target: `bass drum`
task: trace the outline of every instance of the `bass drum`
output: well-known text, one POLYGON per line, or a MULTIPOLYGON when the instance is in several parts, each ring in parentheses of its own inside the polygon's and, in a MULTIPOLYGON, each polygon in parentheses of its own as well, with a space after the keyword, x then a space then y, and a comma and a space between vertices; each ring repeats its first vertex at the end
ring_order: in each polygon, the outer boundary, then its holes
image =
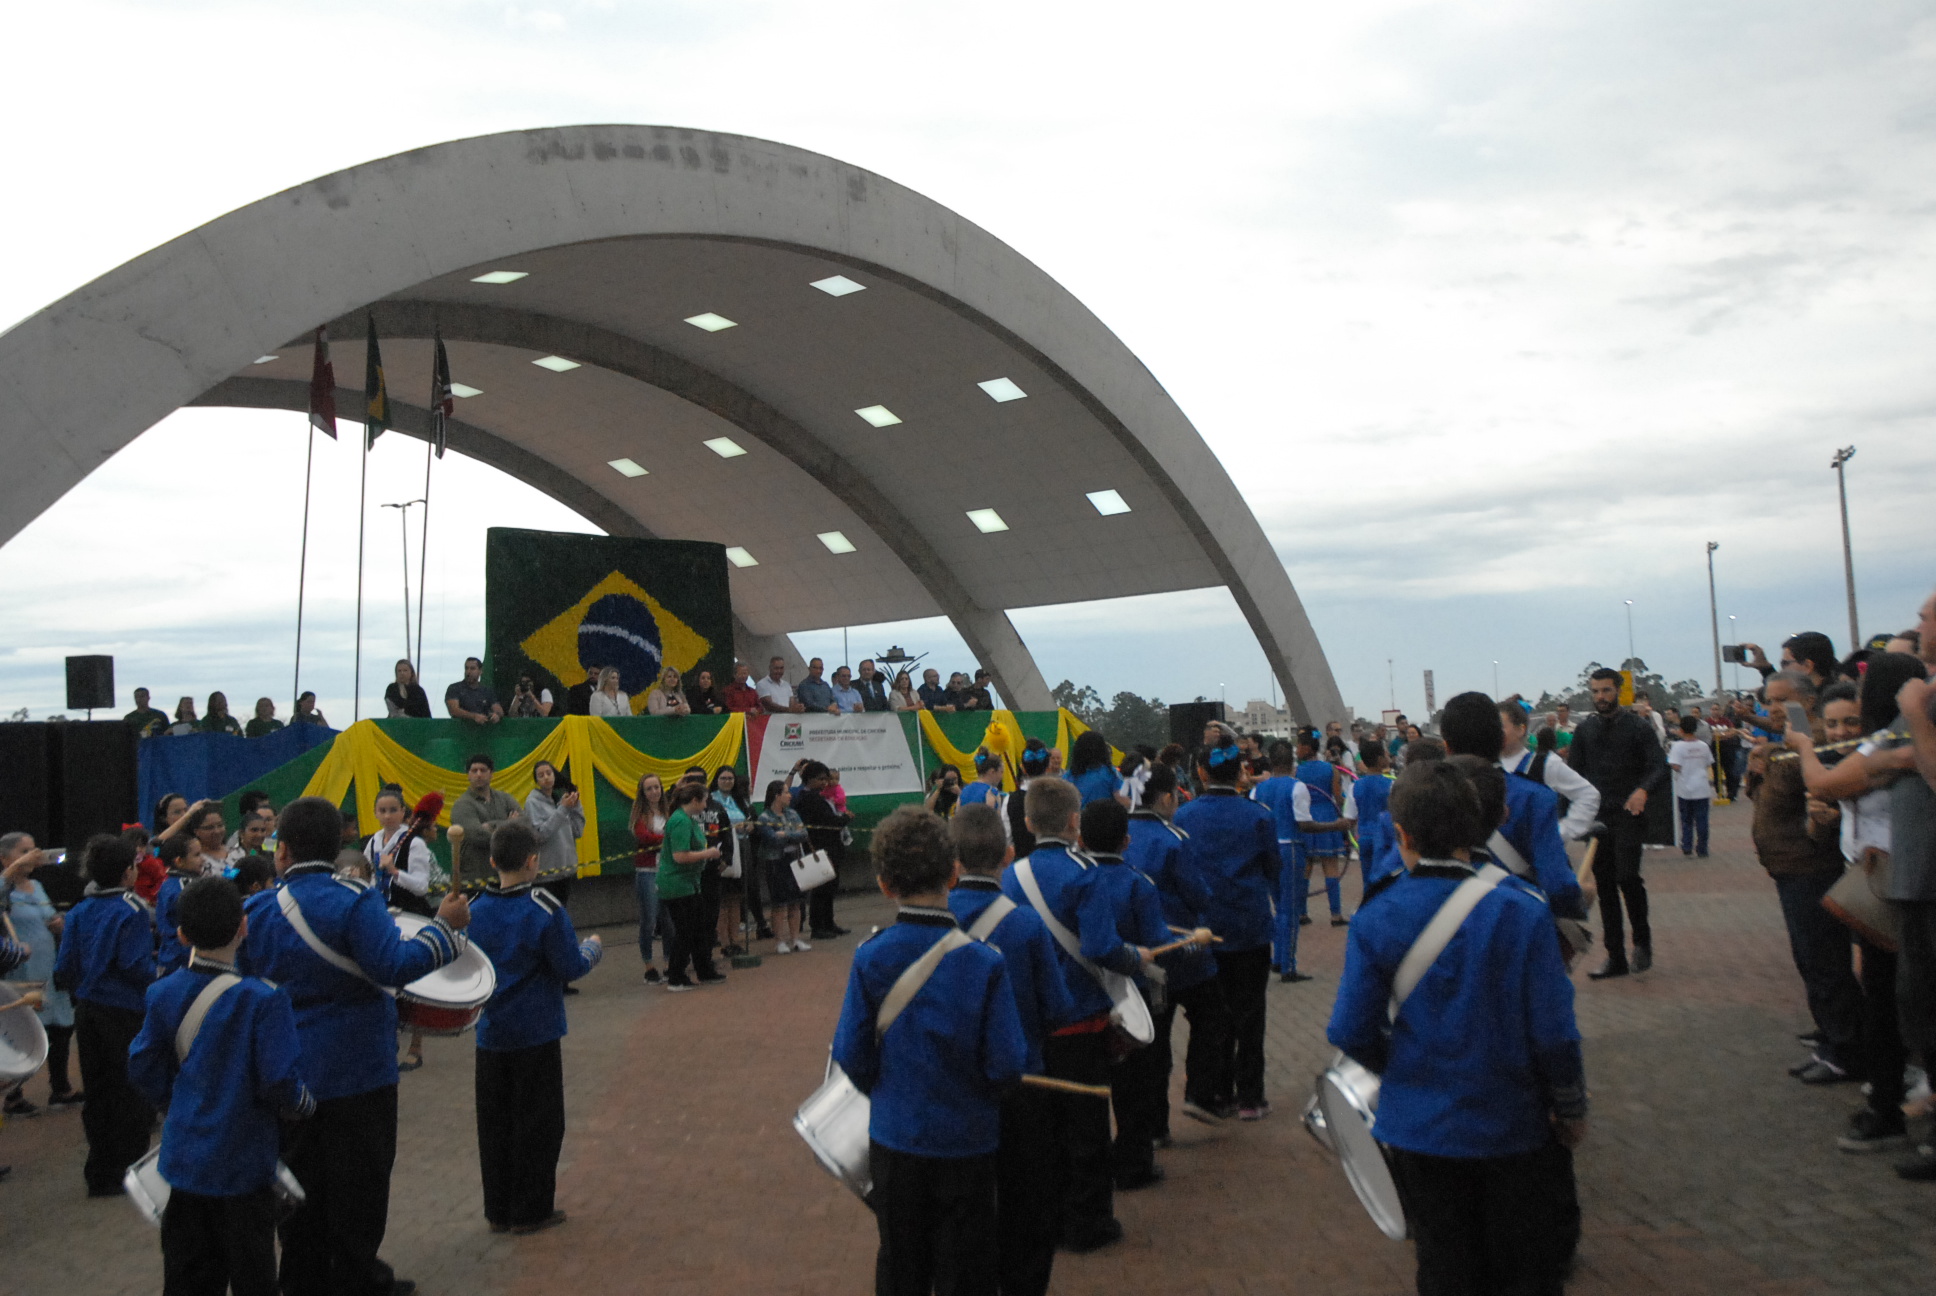
MULTIPOLYGON (((160 1145, 156 1146, 128 1168, 123 1181, 124 1190, 142 1217, 153 1226, 160 1227, 172 1189, 159 1170, 160 1145)), ((287 1166, 277 1161, 275 1181, 271 1184, 279 1218, 286 1218, 305 1203, 306 1194, 287 1166)))
POLYGON ((1373 1136, 1380 1086, 1379 1077, 1342 1054, 1317 1079, 1316 1107, 1323 1133, 1306 1117, 1306 1127, 1337 1154, 1349 1183, 1375 1224, 1390 1239, 1404 1241, 1408 1235, 1407 1221, 1384 1149, 1373 1136))
MULTIPOLYGON (((469 942, 454 961, 401 988, 397 994, 399 1028, 431 1035, 458 1036, 473 1026, 496 989, 495 968, 486 954, 475 944, 469 942)), ((409 913, 392 913, 401 939, 410 940, 431 922, 409 913)))
POLYGON ((45 1029, 34 1009, 26 1003, 17 1001, 0 1010, 0 1090, 9 1090, 35 1075, 47 1061, 49 1044, 45 1029))
POLYGON ((824 1168, 865 1202, 872 1188, 869 1126, 872 1104, 830 1058, 825 1080, 820 1088, 799 1107, 793 1125, 824 1168))

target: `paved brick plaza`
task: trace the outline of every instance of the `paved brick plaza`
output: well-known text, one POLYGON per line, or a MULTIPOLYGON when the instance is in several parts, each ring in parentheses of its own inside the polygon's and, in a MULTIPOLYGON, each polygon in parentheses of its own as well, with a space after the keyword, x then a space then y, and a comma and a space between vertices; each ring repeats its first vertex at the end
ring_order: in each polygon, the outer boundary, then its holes
MULTIPOLYGON (((426 1068, 406 1078, 388 1257, 431 1296, 854 1293, 870 1290, 874 1232, 866 1210, 818 1169, 789 1126, 793 1110, 819 1080, 854 937, 734 975, 729 986, 676 997, 640 986, 626 931, 609 930, 613 952, 574 1001, 566 1058, 571 1127, 559 1184, 568 1226, 527 1240, 489 1236, 480 1217, 467 1039, 430 1041, 426 1068)), ((1746 806, 1717 808, 1718 855, 1701 865, 1649 851, 1659 968, 1646 976, 1600 986, 1580 980, 1579 1002, 1595 1104, 1593 1132, 1578 1161, 1586 1216, 1582 1269, 1570 1292, 1926 1293, 1936 1288, 1936 1189, 1899 1182, 1882 1159, 1839 1154, 1832 1140, 1859 1097, 1852 1085, 1811 1091, 1786 1078, 1806 1016, 1771 886, 1746 849, 1746 806)), ((1270 987, 1273 1119, 1211 1132, 1178 1118, 1166 1185, 1118 1199, 1128 1240, 1098 1256, 1059 1259, 1054 1290, 1063 1293, 1398 1293, 1411 1290, 1408 1250, 1374 1231, 1333 1163, 1304 1135, 1295 1118, 1326 1052, 1322 1039, 1344 933, 1306 928, 1307 985, 1270 987)), ((84 1199, 78 1112, 10 1123, 0 1137, 0 1160, 15 1166, 0 1192, 0 1293, 94 1296, 159 1290, 157 1237, 124 1202, 84 1199)), ((879 902, 846 899, 842 916, 858 930, 887 912, 879 902)))

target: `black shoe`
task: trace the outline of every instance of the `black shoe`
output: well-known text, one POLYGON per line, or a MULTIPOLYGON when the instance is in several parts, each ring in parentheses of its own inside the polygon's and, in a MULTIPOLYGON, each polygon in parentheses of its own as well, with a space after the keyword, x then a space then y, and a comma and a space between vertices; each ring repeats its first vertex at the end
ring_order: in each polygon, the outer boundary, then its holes
POLYGON ((1588 973, 1589 979, 1594 980, 1601 980, 1629 976, 1629 967, 1624 960, 1617 961, 1609 957, 1599 969, 1588 973))
POLYGON ((0 1112, 11 1118, 23 1119, 38 1116, 42 1110, 39 1106, 16 1094, 0 1106, 0 1112))
POLYGON ((1817 1029, 1795 1036, 1798 1041, 1812 1046, 1821 1044, 1826 1038, 1821 1030, 1817 1029))
POLYGON ((389 1291, 389 1296, 413 1296, 419 1288, 414 1280, 393 1277, 389 1291))
POLYGON ((712 985, 725 983, 728 979, 722 974, 715 973, 711 975, 701 975, 696 978, 698 985, 712 985))
POLYGON ((1855 1081, 1858 1077, 1839 1066, 1822 1058, 1816 1057, 1794 1077, 1807 1085, 1824 1085, 1842 1083, 1855 1081))
POLYGON ((1333 915, 1330 921, 1330 925, 1335 928, 1349 925, 1349 919, 1341 915, 1333 915))
POLYGON ((124 1189, 119 1185, 97 1187, 91 1186, 87 1189, 86 1196, 90 1198, 103 1198, 120 1197, 125 1195, 124 1189))
POLYGON ((756 939, 763 940, 767 940, 774 939, 775 933, 770 927, 762 925, 758 929, 756 933, 756 939))
POLYGON ((1650 970, 1653 963, 1650 945, 1642 945, 1636 944, 1632 958, 1631 970, 1635 973, 1643 973, 1650 970))
POLYGON ((1300 917, 1298 921, 1300 926, 1311 925, 1314 920, 1307 914, 1300 917))
POLYGON ((556 1227, 566 1222, 566 1213, 561 1210, 555 1210, 544 1219, 534 1223, 512 1226, 509 1231, 514 1235, 529 1235, 556 1227))
POLYGON ((647 966, 644 971, 643 976, 643 980, 645 984, 658 984, 661 980, 661 975, 658 969, 654 966, 647 966))
POLYGON ((1908 1146, 1905 1122, 1899 1112, 1893 1113, 1894 1121, 1865 1106, 1854 1114, 1844 1135, 1838 1138, 1837 1145, 1840 1150, 1852 1153, 1867 1153, 1896 1150, 1908 1146))
POLYGON ((1280 983, 1293 983, 1310 981, 1314 979, 1312 975, 1294 971, 1280 973, 1279 977, 1280 983))
POLYGON ((563 989, 562 993, 566 995, 577 995, 581 993, 578 987, 571 985, 566 985, 563 989))
POLYGON ((77 1090, 68 1091, 50 1096, 47 1105, 49 1110, 63 1109, 82 1106, 85 1101, 85 1095, 83 1091, 77 1090))
POLYGON ((1936 1147, 1926 1144, 1918 1147, 1911 1158, 1895 1163, 1894 1168, 1896 1174, 1903 1179, 1918 1182, 1936 1182, 1936 1147))
POLYGON ((835 936, 842 936, 850 934, 850 929, 836 925, 832 930, 835 936))
POLYGON ((1087 1254, 1120 1241, 1123 1236, 1123 1229, 1119 1221, 1112 1218, 1102 1227, 1093 1232, 1067 1237, 1060 1244, 1060 1249, 1077 1254, 1087 1254))
POLYGON ((4 1181, 10 1174, 12 1169, 11 1165, 0 1165, 0 1181, 4 1181))
POLYGON ((837 938, 840 933, 839 929, 814 929, 809 932, 810 939, 814 941, 830 941, 837 938))
POLYGON ((1161 1183, 1166 1177, 1166 1173, 1162 1166, 1152 1164, 1145 1173, 1127 1177, 1117 1177, 1115 1181, 1115 1192, 1132 1192, 1161 1183))

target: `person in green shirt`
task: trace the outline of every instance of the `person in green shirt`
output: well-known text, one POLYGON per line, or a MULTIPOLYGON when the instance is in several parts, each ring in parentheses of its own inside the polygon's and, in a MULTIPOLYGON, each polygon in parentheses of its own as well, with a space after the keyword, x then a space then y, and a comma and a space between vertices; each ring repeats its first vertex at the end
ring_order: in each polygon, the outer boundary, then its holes
POLYGON ((711 957, 709 935, 699 884, 704 865, 721 857, 721 848, 707 845, 702 808, 710 794, 703 779, 680 782, 668 796, 673 809, 666 822, 658 870, 658 898, 674 929, 668 952, 667 991, 681 992, 693 989, 694 981, 687 976, 688 963, 696 972, 698 985, 722 983, 727 979, 715 969, 711 957))
POLYGON ((201 722, 201 727, 204 732, 226 733, 236 736, 242 736, 242 725, 230 714, 225 694, 218 691, 210 694, 207 703, 206 714, 201 722))
POLYGON ((275 704, 270 697, 261 697, 256 704, 254 717, 246 724, 245 736, 249 738, 257 738, 266 736, 284 727, 284 723, 275 717, 275 704))
POLYGON ((134 692, 135 709, 123 717, 125 722, 137 731, 137 738, 148 738, 164 731, 171 723, 167 714, 150 704, 150 690, 138 687, 134 692))

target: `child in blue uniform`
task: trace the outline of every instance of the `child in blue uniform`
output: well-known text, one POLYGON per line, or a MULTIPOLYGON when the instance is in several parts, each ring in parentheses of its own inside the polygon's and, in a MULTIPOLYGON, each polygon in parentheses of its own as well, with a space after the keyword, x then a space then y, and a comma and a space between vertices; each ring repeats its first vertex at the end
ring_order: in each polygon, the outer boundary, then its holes
POLYGON ((149 1100, 165 1110, 159 1169, 172 1190, 160 1225, 166 1296, 272 1296, 276 1289, 274 1185, 281 1120, 307 1118, 315 1104, 301 1077, 294 1010, 286 992, 262 980, 239 976, 234 961, 246 931, 241 895, 225 877, 196 879, 176 895, 177 930, 192 952, 187 964, 147 990, 145 1020, 129 1054, 130 1079, 149 1100), (184 1021, 199 1010, 200 1021, 184 1054, 177 1052, 184 1021))
POLYGON ((1332 927, 1343 926, 1349 921, 1342 914, 1341 879, 1347 859, 1347 846, 1343 835, 1339 785, 1341 778, 1338 768, 1321 756, 1317 731, 1307 729, 1298 735, 1296 778, 1308 789, 1313 819, 1335 827, 1305 830, 1304 843, 1309 866, 1315 866, 1322 872, 1332 927))
POLYGON ((89 1197, 119 1196, 127 1167, 147 1153, 154 1113, 152 1107, 128 1081, 128 1050, 141 1028, 147 991, 155 978, 155 939, 152 912, 132 891, 137 875, 135 846, 118 837, 102 834, 90 839, 84 857, 93 888, 68 914, 55 966, 55 984, 75 998, 75 1027, 84 1092, 83 1123, 89 1147, 84 1173, 89 1197))
MULTIPOLYGON (((1542 783, 1516 773, 1506 775, 1506 819, 1497 832, 1512 849, 1511 854, 1496 861, 1540 889, 1555 916, 1579 919, 1586 917, 1582 890, 1572 869, 1559 828, 1556 793, 1542 783)), ((1440 730, 1449 754, 1473 756, 1497 764, 1503 751, 1504 729, 1498 707, 1488 695, 1471 691, 1450 699, 1440 717, 1440 730)), ((1490 854, 1506 855, 1488 848, 1490 854)))
MULTIPOLYGON (((1153 1134, 1159 1148, 1169 1140, 1168 1097, 1173 1055, 1170 1041, 1175 1015, 1180 1008, 1189 1020, 1189 1040, 1185 1059, 1184 1114, 1210 1124, 1221 1119, 1212 1111, 1228 1084, 1223 1058, 1229 1026, 1215 959, 1208 945, 1191 944, 1158 960, 1166 976, 1163 1003, 1151 1006, 1156 1036, 1150 1046, 1131 1057, 1131 1064, 1148 1059, 1150 1089, 1161 1099, 1153 1134)), ((1202 928, 1211 897, 1187 850, 1187 836, 1170 822, 1177 810, 1177 777, 1172 767, 1154 762, 1142 790, 1141 808, 1130 813, 1124 862, 1150 880, 1156 889, 1166 927, 1179 934, 1202 928)))
POLYGON ((927 1296, 936 1291, 964 1296, 993 1296, 997 1289, 996 1176, 1003 1094, 1022 1076, 1028 1048, 1001 954, 986 944, 963 938, 946 901, 957 871, 945 823, 920 807, 904 806, 891 813, 875 831, 872 850, 882 892, 900 903, 899 921, 856 949, 832 1051, 834 1060, 871 1101, 870 1130, 873 1199, 879 1234, 875 1289, 877 1296, 927 1296), (909 967, 951 936, 963 942, 941 954, 927 980, 883 1033, 878 1024, 884 1000, 909 967))
MULTIPOLYGON (((1123 861, 1128 839, 1128 810, 1111 797, 1091 802, 1082 808, 1080 833, 1083 850, 1094 864, 1096 876, 1091 885, 1108 897, 1122 942, 1107 966, 1135 978, 1147 1002, 1162 1003, 1166 989, 1166 976, 1146 955, 1147 950, 1168 943, 1168 930, 1154 882, 1123 861)), ((1153 1083, 1157 1070, 1149 1045, 1133 1049, 1113 1067, 1110 1080, 1117 1132, 1111 1149, 1115 1191, 1135 1191, 1162 1181, 1165 1172, 1154 1161, 1155 1140, 1167 1111, 1167 1089, 1157 1089, 1153 1083)))
POLYGON ((1210 901, 1204 923, 1223 940, 1215 952, 1219 980, 1230 1017, 1230 1031, 1223 1049, 1224 1089, 1216 1095, 1212 1114, 1259 1121, 1271 1112, 1263 1089, 1266 1000, 1270 966, 1271 902, 1282 872, 1277 823, 1268 807, 1240 795, 1236 786, 1244 758, 1236 742, 1227 737, 1205 751, 1199 771, 1205 787, 1202 795, 1176 811, 1176 826, 1188 835, 1188 852, 1209 890, 1210 901))
POLYGON ((1360 759, 1365 771, 1353 784, 1347 795, 1343 816, 1357 837, 1361 871, 1362 894, 1381 876, 1382 858, 1392 838, 1389 817, 1389 793, 1393 783, 1389 754, 1383 744, 1372 738, 1360 743, 1360 759))
POLYGON ((1296 983, 1313 979, 1296 968, 1301 926, 1311 921, 1306 912, 1311 842, 1334 838, 1341 842, 1345 819, 1321 819, 1314 813, 1314 793, 1300 775, 1291 744, 1278 739, 1268 750, 1272 776, 1255 785, 1249 796, 1272 811, 1282 866, 1276 888, 1271 963, 1283 982, 1296 983))
POLYGON ((497 975, 496 989, 478 1021, 475 1069, 476 1122, 486 1219, 493 1233, 530 1234, 564 1222, 565 1213, 554 1208, 556 1167, 566 1129, 560 1040, 567 1032, 564 987, 589 973, 602 956, 602 941, 594 934, 580 941, 562 904, 535 882, 540 866, 536 834, 526 824, 516 821, 499 826, 491 837, 491 857, 499 879, 473 904, 468 937, 491 958, 497 975))
MULTIPOLYGON (((960 872, 947 904, 960 925, 1001 952, 1027 1046, 1026 1071, 1037 1075, 1044 1069, 1043 1048, 1048 1032, 1067 1022, 1073 1011, 1057 961, 1055 942, 1032 907, 1017 905, 1002 894, 999 876, 1013 856, 1003 815, 990 804, 960 805, 948 826, 960 872)), ((997 1171, 999 1287, 1004 1296, 1039 1296, 1047 1290, 1059 1235, 1059 1180, 1054 1156, 1055 1095, 1038 1088, 1018 1085, 1003 1101, 997 1171)))
POLYGON ((1491 833, 1472 781, 1449 761, 1409 764, 1391 792, 1391 810, 1406 871, 1377 884, 1351 924, 1344 977, 1327 1034, 1333 1044, 1382 1077, 1376 1136, 1387 1148, 1416 1249, 1418 1292, 1525 1292, 1558 1295, 1579 1227, 1569 1151, 1584 1137, 1587 1098, 1572 994, 1549 913, 1541 897, 1510 878, 1486 893, 1420 980, 1393 1022, 1388 1014, 1398 966, 1435 913, 1472 873, 1475 847, 1491 833))
POLYGON ((157 941, 157 968, 160 975, 165 976, 185 966, 189 958, 189 948, 178 939, 176 909, 184 888, 203 876, 200 841, 192 835, 184 834, 163 841, 156 853, 168 871, 156 896, 154 910, 157 941))

